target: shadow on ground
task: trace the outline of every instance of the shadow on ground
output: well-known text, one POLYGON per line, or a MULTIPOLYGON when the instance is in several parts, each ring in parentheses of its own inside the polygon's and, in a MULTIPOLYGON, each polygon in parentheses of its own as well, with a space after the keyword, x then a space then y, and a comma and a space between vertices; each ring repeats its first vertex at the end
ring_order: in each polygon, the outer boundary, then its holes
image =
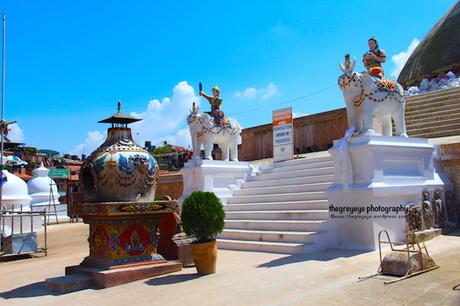
POLYGON ((5 299, 20 298, 28 298, 33 297, 53 295, 56 296, 60 294, 54 293, 47 288, 45 282, 43 281, 34 283, 33 283, 7 291, 0 293, 0 297, 5 299))
POLYGON ((153 286, 164 285, 174 284, 188 281, 200 278, 203 276, 198 274, 194 273, 192 274, 173 274, 167 275, 163 277, 156 277, 149 280, 145 282, 145 284, 153 286))
POLYGON ((7 262, 21 260, 33 258, 35 257, 28 254, 21 254, 19 255, 4 255, 0 257, 0 262, 7 262))
POLYGON ((449 236, 460 237, 460 230, 456 229, 451 231, 450 231, 446 233, 443 233, 443 235, 449 236))
POLYGON ((273 260, 256 266, 258 268, 270 268, 275 267, 307 261, 311 260, 318 261, 328 261, 333 260, 339 258, 345 258, 354 256, 373 251, 351 250, 343 250, 331 249, 324 251, 320 252, 311 254, 297 254, 291 255, 273 260))

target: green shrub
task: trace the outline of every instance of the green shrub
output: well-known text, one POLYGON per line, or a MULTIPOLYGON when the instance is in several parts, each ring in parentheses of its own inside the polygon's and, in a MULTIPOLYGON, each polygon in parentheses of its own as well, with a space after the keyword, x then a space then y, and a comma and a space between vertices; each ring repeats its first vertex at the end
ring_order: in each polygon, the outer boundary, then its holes
POLYGON ((209 242, 215 239, 216 235, 222 231, 224 227, 224 223, 225 213, 220 199, 212 192, 206 192, 196 191, 184 200, 182 207, 181 218, 183 229, 188 236, 193 236, 197 238, 199 243, 209 242))

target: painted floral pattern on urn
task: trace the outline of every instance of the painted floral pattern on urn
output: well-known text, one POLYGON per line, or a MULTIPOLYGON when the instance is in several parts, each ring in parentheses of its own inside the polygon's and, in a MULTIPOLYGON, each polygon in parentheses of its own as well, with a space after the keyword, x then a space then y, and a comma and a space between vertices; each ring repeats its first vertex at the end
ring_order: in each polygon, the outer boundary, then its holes
POLYGON ((158 179, 159 171, 159 167, 157 162, 149 153, 134 142, 132 138, 130 129, 121 127, 108 128, 108 136, 105 142, 88 157, 83 164, 81 173, 84 190, 90 201, 99 201, 106 202, 143 200, 153 200, 158 179))

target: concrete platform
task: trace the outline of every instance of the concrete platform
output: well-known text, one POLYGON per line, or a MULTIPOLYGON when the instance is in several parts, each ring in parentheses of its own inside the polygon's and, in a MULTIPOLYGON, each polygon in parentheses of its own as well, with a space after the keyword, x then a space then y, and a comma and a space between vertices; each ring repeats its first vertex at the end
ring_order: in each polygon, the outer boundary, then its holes
POLYGON ((65 271, 67 276, 78 275, 86 275, 92 278, 95 285, 100 288, 107 288, 138 280, 179 271, 182 269, 182 264, 176 260, 164 263, 144 263, 133 266, 121 267, 113 269, 109 269, 103 270, 95 268, 83 266, 82 265, 66 267, 65 271))
POLYGON ((67 275, 59 277, 51 278, 46 280, 46 286, 52 291, 59 294, 71 292, 90 288, 94 286, 94 282, 92 277, 88 275, 80 274, 74 274, 72 275, 67 275))
POLYGON ((369 275, 376 272, 379 260, 377 252, 362 253, 331 250, 315 254, 286 256, 282 254, 228 251, 219 250, 216 274, 205 276, 197 276, 195 268, 186 268, 179 272, 138 281, 104 289, 88 289, 60 295, 47 290, 44 279, 61 276, 65 267, 81 261, 87 254, 87 225, 80 224, 53 225, 49 227, 49 257, 40 256, 0 262, 1 277, 0 286, 0 305, 16 306, 21 305, 47 306, 60 305, 125 305, 170 305, 174 306, 215 305, 413 305, 460 305, 460 291, 452 288, 460 283, 460 231, 447 235, 442 235, 427 242, 430 254, 440 268, 391 285, 384 285, 382 279, 374 279, 358 282, 358 277, 369 275))

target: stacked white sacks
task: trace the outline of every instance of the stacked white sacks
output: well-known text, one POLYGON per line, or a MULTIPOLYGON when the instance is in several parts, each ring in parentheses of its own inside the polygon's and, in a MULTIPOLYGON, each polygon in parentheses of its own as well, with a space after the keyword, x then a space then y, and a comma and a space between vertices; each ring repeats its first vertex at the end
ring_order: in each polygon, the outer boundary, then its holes
POLYGON ((460 77, 458 77, 452 72, 450 71, 442 77, 429 79, 422 79, 419 86, 413 86, 409 87, 406 91, 406 95, 409 96, 431 92, 436 90, 449 88, 454 87, 460 87, 460 77))

